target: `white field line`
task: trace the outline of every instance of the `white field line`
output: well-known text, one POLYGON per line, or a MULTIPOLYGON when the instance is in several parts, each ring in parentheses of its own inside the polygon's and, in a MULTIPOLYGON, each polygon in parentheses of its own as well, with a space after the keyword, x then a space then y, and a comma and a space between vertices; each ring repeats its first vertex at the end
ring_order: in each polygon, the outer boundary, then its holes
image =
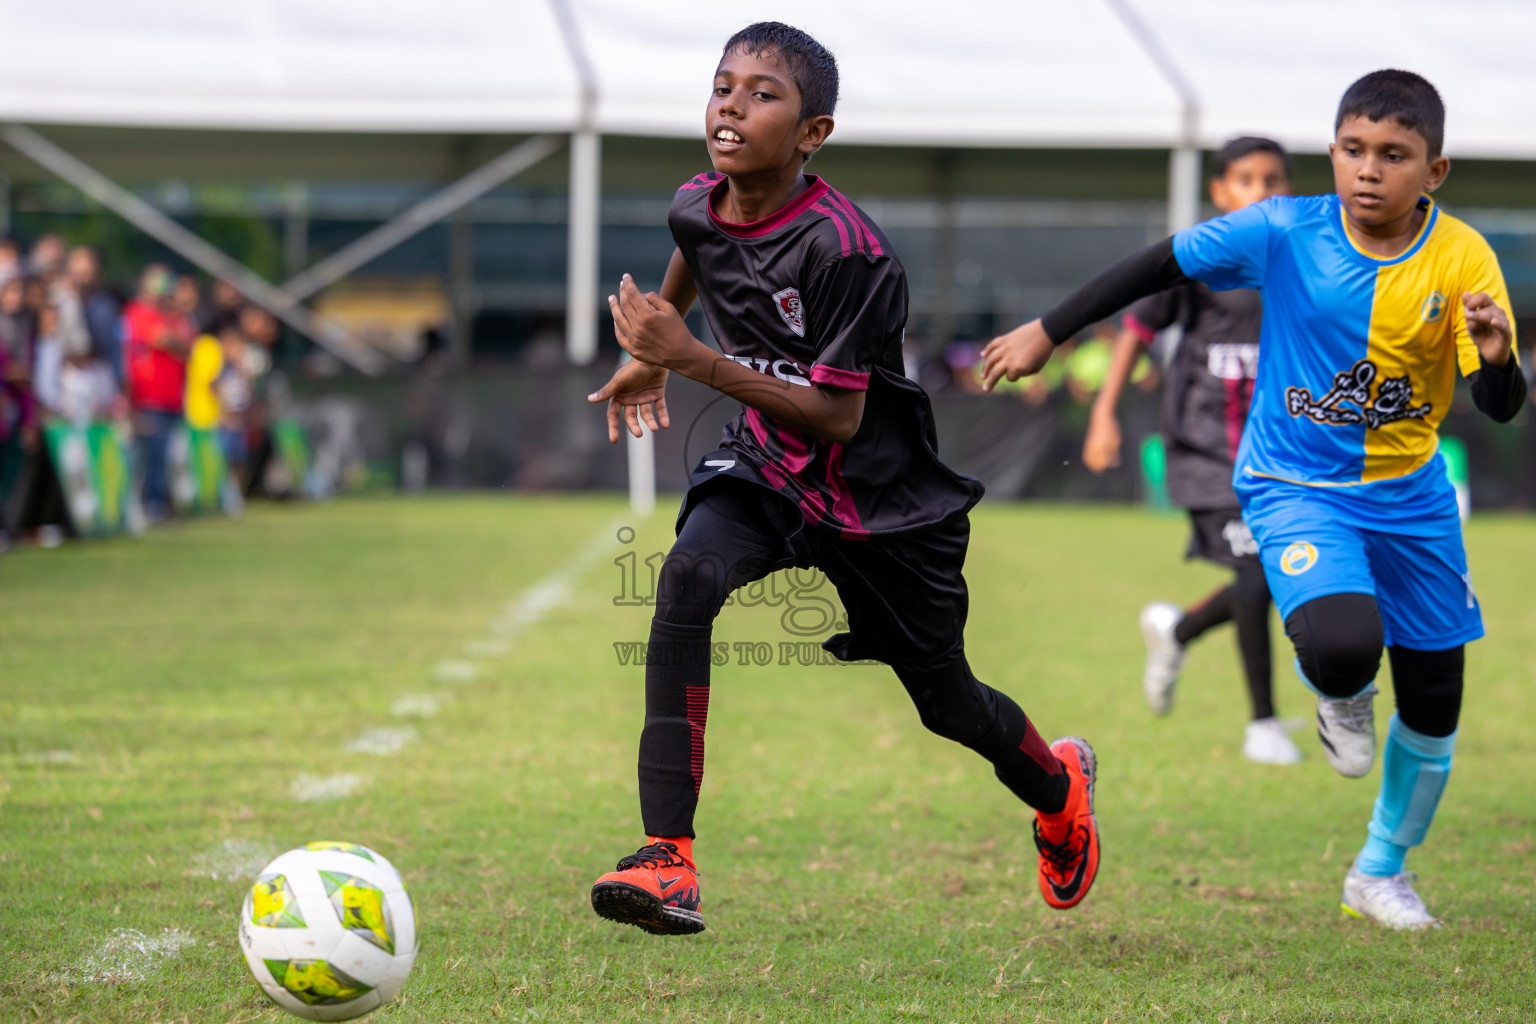
POLYGON ((577 579, 613 549, 616 542, 616 531, 624 524, 621 518, 605 526, 564 566, 526 590, 516 599, 507 604, 501 615, 490 621, 489 627, 494 636, 509 644, 542 620, 555 608, 567 602, 577 579))
POLYGON ((480 673, 479 666, 470 661, 462 660, 446 660, 439 663, 433 670, 433 678, 440 682, 465 682, 474 680, 480 673))
POLYGON ((148 936, 134 929, 116 929, 113 934, 104 940, 92 954, 87 955, 77 968, 78 976, 88 982, 112 984, 143 980, 168 960, 177 958, 183 949, 197 942, 189 933, 178 928, 164 929, 158 936, 148 936))
POLYGON ((30 764, 69 764, 75 762, 76 758, 74 751, 66 749, 49 749, 51 750, 23 752, 18 759, 23 763, 30 764))
POLYGON ((391 756, 419 738, 417 730, 411 727, 390 727, 386 726, 369 730, 348 743, 346 747, 347 752, 372 754, 379 756, 391 756))
POLYGON ((256 878, 261 868, 271 861, 279 851, 274 847, 266 843, 245 839, 225 839, 220 844, 196 856, 187 872, 189 877, 204 877, 222 881, 250 882, 256 878))
POLYGON ((435 716, 442 706, 452 701, 452 694, 439 695, 424 693, 402 695, 391 704, 390 713, 397 717, 427 718, 435 716))
MULTIPOLYGON (((529 588, 508 604, 488 625, 494 636, 470 643, 483 645, 472 649, 510 653, 516 639, 543 620, 553 609, 567 602, 577 579, 613 548, 619 528, 624 526, 624 518, 619 518, 601 528, 567 563, 529 588)), ((390 756, 419 738, 416 729, 409 727, 379 727, 364 733, 347 744, 347 752, 390 756)), ((480 667, 471 660, 445 660, 434 667, 433 678, 440 682, 468 682, 480 674, 480 667)), ((433 702, 429 711, 421 695, 408 695, 396 701, 391 710, 398 716, 426 717, 436 712, 438 704, 433 702)), ((304 776, 290 787, 296 799, 307 800, 338 798, 307 795, 315 790, 314 786, 300 784, 312 777, 304 776)))
POLYGON ((512 646, 509 641, 498 637, 489 639, 474 640, 467 642, 464 649, 466 657, 473 659, 481 659, 498 658, 504 656, 510 652, 512 646))
POLYGON ((368 780, 366 776, 353 773, 346 773, 324 776, 302 774, 290 784, 289 790, 292 797, 301 802, 322 802, 343 799, 351 796, 366 785, 368 780))

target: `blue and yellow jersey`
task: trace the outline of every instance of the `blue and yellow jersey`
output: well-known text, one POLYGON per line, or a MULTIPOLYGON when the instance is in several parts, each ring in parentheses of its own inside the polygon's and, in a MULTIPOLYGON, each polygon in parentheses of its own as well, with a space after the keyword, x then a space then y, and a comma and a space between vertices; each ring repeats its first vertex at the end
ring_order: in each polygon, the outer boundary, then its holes
POLYGON ((1478 232, 1439 209, 1427 196, 1420 200, 1427 213, 1419 234, 1403 253, 1387 260, 1363 251, 1348 234, 1337 195, 1276 197, 1175 234, 1174 254, 1183 272, 1215 289, 1256 288, 1263 292, 1264 308, 1257 379, 1246 432, 1237 456, 1235 484, 1239 491, 1268 479, 1330 490, 1345 504, 1371 506, 1397 519, 1455 500, 1438 455, 1437 427, 1450 406, 1457 372, 1468 376, 1481 366, 1477 349, 1467 331, 1461 295, 1483 291, 1508 312, 1507 290, 1494 253, 1478 232))

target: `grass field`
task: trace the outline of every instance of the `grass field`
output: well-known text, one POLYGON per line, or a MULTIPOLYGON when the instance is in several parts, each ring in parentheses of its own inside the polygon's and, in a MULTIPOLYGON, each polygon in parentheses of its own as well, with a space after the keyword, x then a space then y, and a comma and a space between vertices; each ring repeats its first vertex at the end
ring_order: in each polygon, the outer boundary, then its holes
MULTIPOLYGON (((1174 715, 1153 721, 1140 698, 1137 608, 1151 598, 1191 599, 1221 579, 1211 568, 1179 563, 1184 524, 1127 509, 986 505, 973 518, 969 652, 979 676, 1015 695, 1047 734, 1081 732, 1099 752, 1103 867, 1093 895, 1075 912, 1051 912, 1038 897, 1027 816, 976 756, 925 733, 891 673, 877 667, 728 666, 716 671, 699 843, 707 933, 659 939, 594 918, 587 886, 640 840, 633 771, 642 697, 640 670, 621 666, 613 644, 645 639, 648 609, 626 605, 618 558, 633 550, 643 593, 646 557, 669 543, 671 508, 634 523, 617 501, 470 497, 254 508, 245 522, 202 521, 159 530, 146 539, 13 553, 0 561, 0 1021, 276 1021, 283 1017, 251 984, 236 944, 236 917, 246 884, 268 856, 314 838, 344 838, 379 847, 407 874, 422 913, 422 955, 408 984, 378 1021, 897 1021, 1526 1021, 1536 1018, 1536 646, 1536 531, 1530 518, 1478 517, 1467 538, 1491 637, 1473 646, 1457 768, 1429 843, 1409 860, 1444 931, 1400 936, 1338 914, 1338 889, 1369 814, 1379 774, 1351 783, 1332 774, 1309 731, 1297 734, 1308 760, 1293 769, 1253 766, 1239 757, 1245 703, 1230 632, 1193 649, 1174 715)), ((715 636, 731 644, 788 642, 779 607, 728 607, 715 636)), ((1281 714, 1310 720, 1311 701, 1289 672, 1283 642, 1275 652, 1281 714)))

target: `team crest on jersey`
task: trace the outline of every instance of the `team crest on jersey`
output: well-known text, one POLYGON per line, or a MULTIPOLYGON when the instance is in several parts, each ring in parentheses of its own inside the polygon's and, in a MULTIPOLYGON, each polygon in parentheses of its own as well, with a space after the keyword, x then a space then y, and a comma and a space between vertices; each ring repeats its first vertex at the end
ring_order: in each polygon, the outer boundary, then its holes
POLYGON ((1318 552, 1313 544, 1306 542, 1295 542, 1288 546, 1283 552, 1280 558, 1280 567, 1283 573, 1289 576, 1301 575, 1312 568, 1318 560, 1318 552))
POLYGON ((1439 290, 1432 292, 1425 300, 1421 308, 1422 319, 1427 323, 1435 323, 1442 319, 1445 313, 1447 304, 1446 298, 1439 290))
POLYGON ((774 293, 772 297, 779 313, 794 334, 800 337, 805 337, 804 309, 798 289, 791 287, 774 293))
POLYGON ((1336 374, 1330 391, 1315 400, 1309 389, 1292 387, 1286 390, 1287 411, 1294 417, 1306 416, 1315 422, 1327 425, 1347 425, 1364 423, 1372 430, 1400 420, 1425 418, 1433 410, 1430 402, 1414 406, 1412 385, 1408 376, 1382 379, 1377 385, 1378 366, 1369 359, 1361 359, 1348 370, 1336 374))

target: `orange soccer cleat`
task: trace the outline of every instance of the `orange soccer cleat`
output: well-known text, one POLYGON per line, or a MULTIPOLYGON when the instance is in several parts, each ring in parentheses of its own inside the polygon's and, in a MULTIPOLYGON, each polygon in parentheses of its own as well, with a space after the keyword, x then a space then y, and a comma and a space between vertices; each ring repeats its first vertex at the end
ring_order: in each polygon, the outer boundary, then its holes
POLYGON ((638 927, 653 934, 666 935, 694 934, 706 930, 699 909, 701 903, 697 871, 692 858, 692 838, 648 838, 648 845, 619 861, 616 870, 600 877, 591 890, 591 904, 599 916, 638 927))
POLYGON ((1063 737, 1051 743, 1051 750, 1062 763, 1070 778, 1070 786, 1066 804, 1061 813, 1049 815, 1038 812, 1034 828, 1035 843, 1039 851, 1038 868, 1040 889, 1047 904, 1058 909, 1069 909, 1084 899, 1095 880, 1100 856, 1099 837, 1093 809, 1093 800, 1096 772, 1096 758, 1090 745, 1079 737, 1063 737))

